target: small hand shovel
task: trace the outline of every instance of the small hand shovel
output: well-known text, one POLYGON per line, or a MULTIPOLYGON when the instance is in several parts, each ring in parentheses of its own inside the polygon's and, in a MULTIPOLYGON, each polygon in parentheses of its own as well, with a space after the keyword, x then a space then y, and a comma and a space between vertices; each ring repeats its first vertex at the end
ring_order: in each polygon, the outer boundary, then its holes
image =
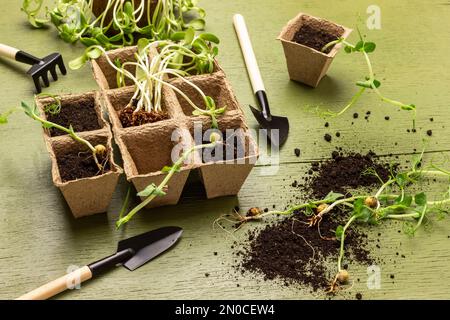
POLYGON ((54 81, 58 81, 58 76, 56 70, 56 66, 58 66, 62 74, 66 75, 67 72, 61 54, 57 53, 53 53, 47 56, 42 59, 37 58, 32 55, 18 49, 2 44, 0 44, 0 56, 20 62, 32 65, 31 69, 27 72, 32 78, 34 82, 36 89, 37 93, 41 93, 42 89, 41 84, 41 77, 45 87, 49 87, 50 84, 48 75, 49 71, 52 76, 54 81))
POLYGON ((120 264, 129 270, 133 271, 148 262, 174 245, 182 234, 183 230, 178 227, 164 227, 119 242, 117 252, 110 256, 76 270, 64 276, 46 284, 18 298, 18 300, 44 300, 54 296, 74 286, 90 279, 120 264))
POLYGON ((274 116, 271 114, 265 88, 260 72, 254 52, 243 15, 237 14, 233 17, 234 24, 246 65, 255 95, 259 105, 262 111, 259 110, 251 106, 250 107, 254 115, 261 127, 267 130, 268 137, 271 139, 272 143, 281 146, 287 139, 289 131, 289 122, 286 117, 274 116), (273 131, 278 130, 278 139, 276 139, 277 135, 273 131))

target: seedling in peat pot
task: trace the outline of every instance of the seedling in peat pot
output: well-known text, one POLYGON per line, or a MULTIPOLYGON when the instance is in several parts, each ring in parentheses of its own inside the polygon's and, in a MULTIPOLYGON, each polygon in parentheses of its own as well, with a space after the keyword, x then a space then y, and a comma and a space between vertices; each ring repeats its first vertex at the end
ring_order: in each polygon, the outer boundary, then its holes
POLYGON ((414 104, 407 104, 385 97, 379 90, 381 83, 375 76, 369 54, 374 52, 376 48, 376 44, 373 42, 369 42, 364 39, 359 29, 358 32, 360 40, 354 45, 348 42, 343 37, 328 43, 322 48, 322 52, 326 52, 329 48, 341 43, 345 46, 344 49, 346 53, 359 53, 364 56, 367 66, 369 75, 364 79, 366 80, 356 82, 356 85, 361 88, 351 99, 349 103, 339 112, 328 111, 320 113, 322 116, 329 117, 334 117, 342 115, 356 103, 367 89, 372 90, 378 95, 381 100, 405 110, 414 112, 413 121, 413 126, 415 129, 416 107, 414 104))
POLYGON ((144 112, 153 116, 163 114, 162 105, 162 86, 168 86, 183 97, 193 107, 193 115, 205 115, 212 118, 212 128, 217 128, 217 117, 225 112, 225 106, 218 108, 212 98, 208 96, 196 85, 184 77, 193 74, 201 74, 213 72, 215 63, 214 59, 218 52, 217 47, 213 45, 218 43, 219 39, 211 34, 205 34, 195 35, 194 29, 189 29, 185 32, 180 32, 174 35, 175 41, 169 40, 150 42, 146 39, 139 40, 135 63, 130 61, 120 64, 116 61, 112 61, 102 47, 96 46, 88 48, 83 59, 71 61, 70 67, 76 69, 81 68, 88 59, 96 59, 103 54, 110 65, 118 74, 118 84, 125 84, 125 78, 132 80, 135 87, 135 92, 128 105, 121 113, 127 112, 131 109, 133 114, 144 112), (181 90, 166 80, 167 75, 179 79, 195 89, 201 96, 205 105, 204 110, 198 106, 181 90), (132 65, 136 70, 135 75, 126 69, 132 65))
POLYGON ((161 197, 166 195, 168 184, 173 175, 180 170, 183 165, 190 155, 198 150, 209 148, 215 148, 217 144, 222 143, 222 137, 217 132, 213 132, 210 136, 210 142, 205 144, 193 146, 182 154, 176 162, 171 166, 166 166, 160 171, 167 173, 167 174, 161 183, 157 187, 155 184, 151 184, 142 191, 137 194, 139 197, 148 197, 144 200, 125 215, 124 212, 125 204, 119 216, 119 220, 116 222, 116 226, 118 229, 130 221, 133 217, 137 213, 148 205, 151 201, 157 197, 161 197))
POLYGON ((77 135, 72 127, 66 128, 62 126, 47 120, 43 119, 40 115, 36 104, 33 105, 33 108, 24 102, 23 101, 21 105, 26 115, 35 120, 41 123, 43 127, 47 129, 54 128, 58 129, 68 134, 74 140, 85 145, 90 151, 100 172, 103 172, 103 162, 107 160, 107 149, 104 145, 100 144, 93 146, 88 140, 84 139, 77 135))
MULTIPOLYGON (((397 172, 392 171, 388 179, 384 181, 378 176, 381 185, 375 193, 347 196, 339 193, 331 192, 321 200, 312 201, 292 206, 284 211, 272 211, 264 212, 258 208, 251 208, 245 216, 236 212, 219 217, 213 224, 225 230, 222 225, 222 221, 227 221, 238 227, 234 230, 241 228, 245 223, 252 221, 262 221, 266 216, 303 214, 309 217, 308 222, 309 227, 317 227, 320 238, 320 223, 325 214, 333 214, 333 209, 340 208, 339 212, 348 212, 348 219, 346 223, 337 227, 335 231, 335 236, 332 240, 341 242, 337 263, 337 274, 332 280, 327 292, 334 292, 349 282, 350 276, 347 270, 343 269, 343 262, 345 250, 345 238, 350 227, 355 223, 365 224, 369 226, 376 226, 383 222, 390 220, 397 220, 404 221, 404 232, 411 236, 432 216, 441 219, 449 213, 450 201, 450 182, 444 196, 440 200, 431 201, 425 192, 414 194, 410 190, 422 179, 426 177, 442 177, 450 180, 450 172, 432 164, 427 167, 422 166, 422 154, 414 160, 410 170, 397 172)), ((368 174, 377 174, 369 170, 368 174)))

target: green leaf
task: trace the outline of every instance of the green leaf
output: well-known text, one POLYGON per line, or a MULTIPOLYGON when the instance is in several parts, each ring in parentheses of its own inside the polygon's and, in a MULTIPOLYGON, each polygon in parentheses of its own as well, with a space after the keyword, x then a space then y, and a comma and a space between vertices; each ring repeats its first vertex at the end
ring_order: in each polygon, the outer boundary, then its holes
POLYGON ((335 232, 335 235, 338 240, 340 240, 344 232, 344 227, 341 225, 340 225, 336 228, 335 232))
POLYGON ((15 109, 17 108, 14 108, 10 109, 0 114, 0 124, 4 124, 8 123, 8 117, 17 110, 15 109))
POLYGON ((364 50, 366 53, 370 53, 374 51, 376 47, 376 44, 372 42, 365 42, 364 45, 364 50))
POLYGON ((208 110, 214 110, 216 109, 216 105, 215 102, 212 97, 208 96, 205 96, 204 101, 206 106, 208 110))
POLYGON ((153 195, 158 196, 163 196, 167 194, 162 190, 157 187, 153 182, 152 184, 148 185, 145 189, 138 193, 137 196, 142 197, 148 197, 153 195))
POLYGON ((89 38, 81 37, 80 40, 81 43, 87 47, 94 46, 94 45, 98 45, 99 43, 98 41, 92 38, 89 38))
POLYGON ((417 205, 420 206, 425 206, 427 203, 427 197, 425 193, 423 192, 420 193, 414 196, 414 200, 417 205))
POLYGON ((195 35, 195 30, 192 28, 188 28, 190 29, 186 30, 184 38, 184 42, 187 44, 191 44, 194 39, 195 35))
POLYGON ((357 51, 361 51, 364 47, 364 41, 360 40, 355 46, 354 50, 357 51))
POLYGON ((93 60, 97 59, 102 55, 102 51, 97 47, 93 47, 95 48, 88 48, 86 54, 89 58, 93 60))
POLYGON ((181 32, 176 32, 172 34, 170 39, 173 41, 177 42, 183 40, 185 37, 185 32, 179 31, 181 32))
POLYGON ((138 51, 141 55, 142 54, 144 49, 148 46, 150 42, 149 39, 144 38, 140 38, 142 39, 139 39, 138 44, 137 42, 138 51))
POLYGON ((404 188, 407 184, 409 180, 407 174, 405 173, 399 173, 395 178, 397 184, 400 188, 404 188))
POLYGON ((192 28, 196 30, 203 30, 205 27, 205 20, 203 19, 195 19, 189 22, 190 23, 185 24, 185 27, 192 28))
POLYGON ((127 14, 130 18, 134 18, 134 11, 132 3, 129 1, 127 1, 124 6, 124 9, 123 9, 126 15, 127 14))
POLYGON ((87 56, 85 55, 83 55, 69 62, 69 65, 70 69, 75 70, 82 68, 88 60, 87 56))
POLYGON ((394 201, 396 205, 402 205, 406 207, 410 207, 412 203, 413 199, 414 198, 410 195, 404 195, 403 198, 400 196, 394 201))
POLYGON ((401 106, 401 109, 408 111, 415 110, 416 108, 417 107, 413 104, 409 104, 411 105, 405 105, 401 106))
POLYGON ((30 106, 24 102, 21 102, 21 106, 25 113, 27 115, 32 118, 34 117, 32 116, 37 114, 37 107, 34 103, 32 108, 31 106, 30 106))
POLYGON ((344 51, 347 53, 352 53, 353 52, 353 48, 347 45, 347 46, 344 47, 344 51))
POLYGON ((331 192, 330 191, 324 199, 322 200, 327 201, 333 202, 339 199, 344 197, 344 195, 340 193, 336 193, 332 191, 331 192))
POLYGON ((203 33, 199 35, 200 38, 207 41, 217 44, 221 43, 220 42, 219 38, 213 34, 209 33, 203 33))

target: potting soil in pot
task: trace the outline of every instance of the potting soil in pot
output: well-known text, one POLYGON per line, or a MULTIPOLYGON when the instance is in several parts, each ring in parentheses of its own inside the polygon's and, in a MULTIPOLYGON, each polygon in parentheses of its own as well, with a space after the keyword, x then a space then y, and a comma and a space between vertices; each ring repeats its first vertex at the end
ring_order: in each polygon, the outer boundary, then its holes
MULTIPOLYGON (((321 51, 324 46, 330 42, 336 40, 344 34, 345 30, 341 27, 326 21, 319 20, 305 16, 303 16, 301 26, 297 32, 296 32, 292 41, 307 46, 316 50, 321 51)), ((329 47, 324 53, 329 53, 333 47, 329 47)))
MULTIPOLYGON (((245 157, 245 143, 242 137, 234 134, 227 136, 226 131, 222 131, 222 137, 223 141, 215 148, 205 148, 202 152, 203 156, 202 159, 204 163, 208 163, 214 161, 223 161, 240 159, 245 157), (223 148, 218 152, 222 153, 216 155, 216 150, 220 150, 217 148, 223 148)), ((203 144, 207 144, 211 141, 207 140, 203 140, 203 144)))
POLYGON ((157 122, 163 120, 170 118, 166 112, 155 112, 157 111, 148 112, 144 110, 140 110, 136 112, 134 108, 129 106, 122 110, 119 114, 119 118, 124 128, 135 126, 139 126, 144 124, 157 122))
POLYGON ((103 171, 100 171, 91 153, 89 151, 84 153, 72 153, 61 155, 57 157, 57 161, 60 175, 63 182, 71 181, 73 180, 92 177, 110 171, 110 164, 109 160, 103 162, 102 164, 104 168, 103 171))
MULTIPOLYGON (((101 126, 99 122, 93 99, 87 99, 74 102, 62 102, 61 108, 59 112, 46 112, 46 119, 67 128, 72 126, 75 132, 91 131, 101 129, 101 126)), ((51 136, 59 136, 64 135, 67 133, 55 128, 51 128, 50 131, 51 136)))

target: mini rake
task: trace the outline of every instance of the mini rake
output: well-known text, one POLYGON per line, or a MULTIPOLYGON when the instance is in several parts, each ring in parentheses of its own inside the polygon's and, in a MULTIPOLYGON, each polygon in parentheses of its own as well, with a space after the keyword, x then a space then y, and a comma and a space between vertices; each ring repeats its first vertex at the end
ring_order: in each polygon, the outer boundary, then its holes
POLYGON ((56 66, 58 66, 62 74, 66 75, 67 71, 64 64, 61 54, 57 53, 53 53, 41 59, 38 58, 30 54, 15 48, 0 43, 0 56, 20 62, 25 63, 32 66, 27 73, 32 77, 38 94, 42 92, 41 80, 45 87, 49 87, 50 83, 48 74, 50 73, 54 81, 58 81, 58 76, 56 70, 56 66))

